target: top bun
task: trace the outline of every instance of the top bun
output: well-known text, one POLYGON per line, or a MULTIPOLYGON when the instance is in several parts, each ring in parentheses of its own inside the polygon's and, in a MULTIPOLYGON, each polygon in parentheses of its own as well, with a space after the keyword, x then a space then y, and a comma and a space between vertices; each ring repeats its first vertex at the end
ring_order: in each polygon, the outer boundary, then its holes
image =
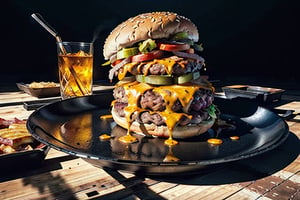
POLYGON ((107 60, 118 51, 123 48, 131 46, 136 43, 150 38, 153 39, 167 38, 176 33, 181 32, 188 32, 189 38, 195 42, 197 42, 199 38, 197 27, 188 19, 175 13, 169 12, 152 12, 138 15, 134 17, 130 18, 117 26, 110 34, 106 39, 104 46, 103 53, 106 60, 107 60))

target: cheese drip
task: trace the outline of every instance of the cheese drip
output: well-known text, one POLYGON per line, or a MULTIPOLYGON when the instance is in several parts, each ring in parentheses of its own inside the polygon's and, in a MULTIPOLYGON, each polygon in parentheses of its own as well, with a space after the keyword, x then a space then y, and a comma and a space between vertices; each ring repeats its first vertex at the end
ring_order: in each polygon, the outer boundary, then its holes
POLYGON ((165 142, 165 144, 170 146, 174 145, 178 143, 177 141, 173 140, 172 136, 172 132, 179 122, 184 116, 190 118, 191 120, 192 116, 185 113, 178 113, 173 111, 172 107, 178 99, 183 107, 183 110, 187 112, 188 108, 194 97, 195 92, 201 88, 208 89, 214 89, 210 86, 207 86, 190 83, 182 84, 184 85, 160 86, 153 86, 146 83, 131 82, 121 85, 125 88, 125 93, 128 99, 128 106, 124 108, 125 115, 126 120, 128 124, 128 132, 126 137, 132 136, 129 131, 132 123, 132 116, 135 112, 138 115, 146 110, 139 107, 139 97, 145 93, 146 91, 151 90, 161 95, 165 102, 165 110, 161 111, 154 111, 148 110, 151 114, 155 113, 159 113, 163 118, 165 122, 168 129, 169 137, 165 142))
POLYGON ((132 118, 131 118, 133 113, 138 110, 138 97, 146 91, 152 88, 148 86, 150 85, 144 84, 136 84, 139 82, 128 82, 130 83, 125 83, 123 86, 125 90, 126 94, 126 95, 128 98, 128 105, 124 110, 127 123, 127 135, 125 136, 120 137, 119 140, 124 143, 132 143, 137 141, 137 139, 133 136, 132 135, 130 131, 130 127, 132 123, 132 118))
POLYGON ((188 106, 191 101, 192 101, 194 93, 198 90, 198 87, 189 86, 187 87, 179 85, 172 85, 172 87, 168 86, 163 86, 154 88, 153 91, 159 93, 163 98, 165 102, 166 108, 163 112, 160 112, 160 113, 164 120, 168 128, 169 137, 165 142, 165 144, 170 146, 175 145, 179 142, 173 140, 172 135, 172 133, 174 129, 183 116, 185 116, 191 119, 193 117, 183 113, 177 113, 172 110, 172 107, 178 99, 184 108, 188 106))

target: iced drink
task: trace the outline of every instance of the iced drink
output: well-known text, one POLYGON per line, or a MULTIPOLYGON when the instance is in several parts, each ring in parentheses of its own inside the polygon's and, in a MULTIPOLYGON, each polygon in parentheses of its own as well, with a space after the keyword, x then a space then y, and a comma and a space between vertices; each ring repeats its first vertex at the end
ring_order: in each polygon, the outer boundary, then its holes
MULTIPOLYGON (((63 99, 79 96, 90 95, 92 94, 93 60, 92 48, 86 46, 86 50, 77 49, 76 48, 70 49, 65 43, 61 43, 57 45, 59 49, 58 60, 59 75, 61 95, 63 99), (75 49, 78 50, 75 52, 70 52, 75 49), (65 48, 63 51, 61 49, 62 47, 65 48), (64 44, 64 46, 60 45, 64 44)), ((79 47, 78 48, 83 47, 85 43, 78 43, 79 47)))

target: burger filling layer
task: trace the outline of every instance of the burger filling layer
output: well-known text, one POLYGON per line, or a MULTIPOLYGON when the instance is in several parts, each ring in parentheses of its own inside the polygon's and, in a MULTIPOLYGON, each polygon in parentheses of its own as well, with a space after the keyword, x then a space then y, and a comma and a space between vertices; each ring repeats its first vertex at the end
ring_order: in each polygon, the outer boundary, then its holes
POLYGON ((135 82, 133 83, 129 83, 116 87, 114 91, 114 96, 116 100, 113 103, 114 109, 119 116, 127 118, 128 121, 138 121, 139 123, 161 125, 167 125, 170 129, 170 126, 193 124, 198 124, 214 116, 214 112, 210 112, 213 107, 213 88, 210 86, 202 86, 189 83, 184 85, 154 87, 148 84, 135 82))
POLYGON ((192 59, 185 59, 175 56, 171 56, 163 59, 156 59, 152 61, 140 62, 133 62, 125 64, 117 73, 118 73, 118 79, 121 80, 129 73, 133 75, 141 74, 146 75, 182 75, 187 73, 200 71, 203 65, 203 63, 197 61, 192 59))

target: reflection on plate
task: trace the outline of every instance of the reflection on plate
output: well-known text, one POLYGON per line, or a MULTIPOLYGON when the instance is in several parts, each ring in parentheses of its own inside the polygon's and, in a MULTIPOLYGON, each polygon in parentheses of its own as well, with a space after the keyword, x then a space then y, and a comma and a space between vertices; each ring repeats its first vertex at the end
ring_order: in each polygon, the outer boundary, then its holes
POLYGON ((17 87, 22 91, 23 91, 28 94, 35 97, 42 98, 48 97, 59 96, 60 94, 60 88, 59 86, 53 87, 35 88, 33 88, 29 87, 29 84, 21 83, 17 83, 17 87))
POLYGON ((272 112, 264 108, 247 101, 235 102, 238 100, 216 99, 215 102, 221 111, 221 118, 227 122, 235 125, 236 129, 220 133, 219 137, 223 140, 223 144, 219 145, 212 145, 206 142, 208 138, 215 134, 212 129, 200 136, 183 140, 179 140, 179 144, 171 147, 164 145, 164 139, 156 138, 149 138, 138 135, 138 142, 131 144, 123 144, 118 141, 118 137, 126 134, 126 130, 120 127, 110 118, 101 118, 101 116, 109 114, 110 103, 113 98, 111 93, 103 94, 82 97, 60 101, 46 106, 34 112, 28 119, 28 129, 36 139, 58 150, 84 158, 88 162, 99 167, 107 167, 119 170, 123 170, 139 174, 160 175, 165 174, 192 173, 199 172, 204 169, 230 162, 247 158, 266 152, 280 145, 287 137, 289 132, 286 124, 282 119, 272 112), (105 140, 98 139, 101 134, 107 134, 111 136, 111 139, 105 140), (239 136, 240 140, 230 140, 231 135, 239 136))

